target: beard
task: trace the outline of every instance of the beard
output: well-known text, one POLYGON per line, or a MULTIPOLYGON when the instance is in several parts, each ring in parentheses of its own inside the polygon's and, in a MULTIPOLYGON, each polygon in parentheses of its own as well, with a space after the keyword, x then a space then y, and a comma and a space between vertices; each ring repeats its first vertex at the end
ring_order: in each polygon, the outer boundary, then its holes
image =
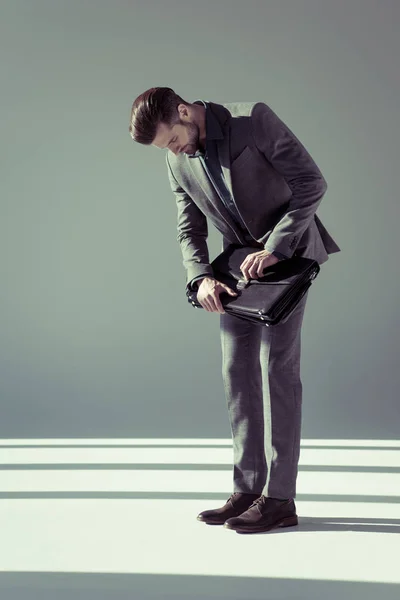
POLYGON ((186 146, 185 152, 194 154, 199 148, 199 128, 196 124, 192 123, 184 123, 187 130, 188 136, 188 142, 186 146))

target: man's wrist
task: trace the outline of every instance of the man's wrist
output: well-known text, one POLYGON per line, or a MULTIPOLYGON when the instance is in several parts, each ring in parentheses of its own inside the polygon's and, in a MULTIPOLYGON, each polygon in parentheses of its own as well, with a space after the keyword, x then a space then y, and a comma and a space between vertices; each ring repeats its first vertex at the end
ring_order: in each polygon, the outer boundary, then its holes
POLYGON ((200 278, 195 282, 197 285, 199 287, 203 280, 207 278, 207 276, 203 276, 205 277, 200 278))
POLYGON ((196 288, 197 290, 204 279, 214 279, 210 276, 205 276, 201 278, 200 278, 195 281, 193 285, 197 287, 196 288))

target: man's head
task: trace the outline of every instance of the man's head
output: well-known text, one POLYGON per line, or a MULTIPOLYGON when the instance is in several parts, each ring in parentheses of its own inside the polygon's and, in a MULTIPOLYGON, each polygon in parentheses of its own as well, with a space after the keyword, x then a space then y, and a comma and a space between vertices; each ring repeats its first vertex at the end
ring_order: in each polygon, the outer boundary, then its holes
POLYGON ((161 149, 168 148, 175 154, 183 152, 191 154, 204 147, 205 143, 205 110, 204 106, 186 102, 170 88, 159 87, 151 88, 136 98, 132 106, 129 130, 132 140, 145 145, 153 145, 161 149))

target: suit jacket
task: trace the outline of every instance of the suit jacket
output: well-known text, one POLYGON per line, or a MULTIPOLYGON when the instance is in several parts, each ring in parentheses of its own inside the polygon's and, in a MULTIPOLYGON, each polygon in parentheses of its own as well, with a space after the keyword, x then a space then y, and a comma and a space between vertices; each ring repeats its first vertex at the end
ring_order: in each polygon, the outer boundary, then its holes
MULTIPOLYGON (((232 194, 239 212, 249 232, 260 246, 271 252, 276 250, 290 257, 296 255, 316 259, 320 265, 328 260, 330 254, 341 250, 315 213, 327 188, 327 183, 313 159, 294 134, 266 103, 260 102, 241 102, 220 104, 209 102, 209 107, 219 120, 223 133, 223 138, 217 141, 218 156, 226 183, 232 194)), ((177 204, 177 240, 180 244, 186 275, 186 288, 190 287, 190 281, 200 275, 213 276, 207 244, 208 231, 207 218, 222 234, 222 252, 230 242, 247 245, 240 230, 225 207, 202 165, 200 159, 190 158, 184 153, 176 155, 167 149, 166 159, 169 181, 177 204)))

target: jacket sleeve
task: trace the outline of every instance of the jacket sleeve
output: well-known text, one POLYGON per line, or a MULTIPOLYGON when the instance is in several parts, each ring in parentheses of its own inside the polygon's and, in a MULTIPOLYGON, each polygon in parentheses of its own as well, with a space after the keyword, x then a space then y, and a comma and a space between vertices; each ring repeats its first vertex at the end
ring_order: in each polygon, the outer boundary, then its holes
POLYGON ((179 184, 172 171, 168 158, 168 151, 166 155, 166 160, 170 185, 175 197, 177 208, 177 241, 179 242, 182 254, 183 264, 186 270, 186 289, 191 288, 191 283, 194 278, 200 275, 214 277, 212 266, 209 261, 209 253, 207 244, 208 230, 207 219, 190 197, 179 184))
POLYGON ((292 192, 287 209, 265 242, 261 239, 265 249, 271 252, 277 251, 289 257, 292 256, 300 239, 312 220, 327 188, 327 183, 318 167, 303 145, 294 134, 274 112, 267 104, 260 102, 254 106, 251 116, 252 129, 254 141, 258 149, 270 163, 284 178, 292 192))

